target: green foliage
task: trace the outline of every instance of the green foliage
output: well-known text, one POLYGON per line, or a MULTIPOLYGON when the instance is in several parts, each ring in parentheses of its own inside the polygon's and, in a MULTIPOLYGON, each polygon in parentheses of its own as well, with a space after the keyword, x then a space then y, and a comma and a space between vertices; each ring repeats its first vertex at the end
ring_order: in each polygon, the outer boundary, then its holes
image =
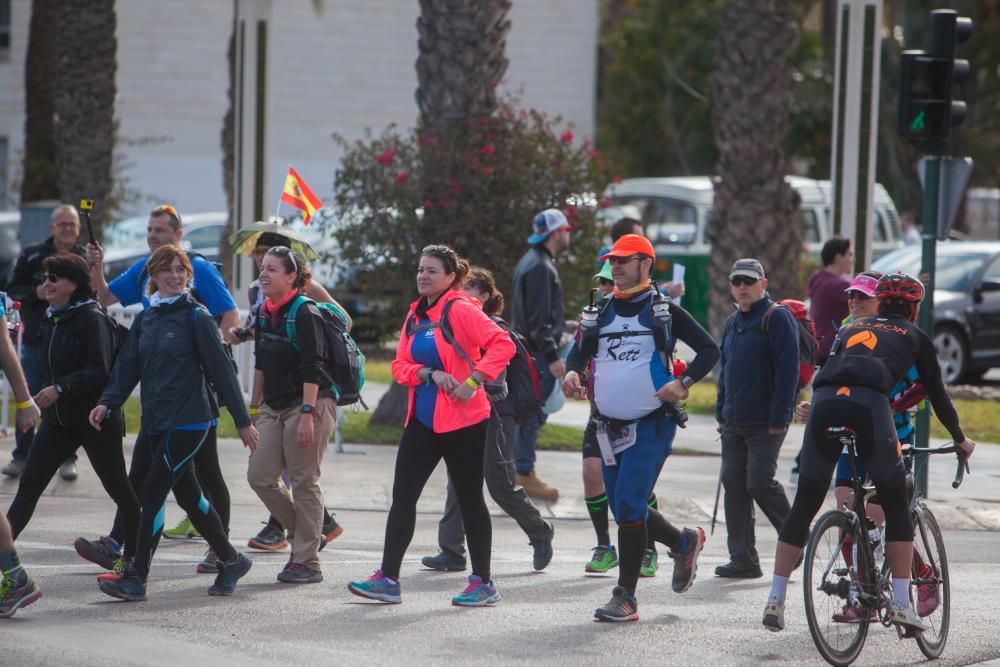
POLYGON ((355 282, 372 310, 359 325, 377 328, 383 336, 397 332, 408 304, 415 298, 414 279, 421 249, 428 244, 449 244, 473 263, 492 269, 502 290, 511 285, 514 266, 526 249, 533 216, 547 208, 561 208, 576 227, 573 237, 573 252, 559 258, 569 308, 585 298, 601 234, 596 219, 601 195, 610 179, 605 157, 587 142, 576 142, 572 129, 536 110, 519 109, 508 99, 493 116, 451 126, 444 136, 432 136, 417 129, 402 131, 393 126, 353 143, 335 136, 344 153, 334 186, 337 236, 341 253, 337 260, 355 270, 355 282))

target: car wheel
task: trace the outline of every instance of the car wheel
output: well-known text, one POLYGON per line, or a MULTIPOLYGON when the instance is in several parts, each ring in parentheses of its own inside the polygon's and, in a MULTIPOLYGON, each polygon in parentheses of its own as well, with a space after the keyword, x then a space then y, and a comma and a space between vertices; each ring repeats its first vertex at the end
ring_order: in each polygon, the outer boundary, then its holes
POLYGON ((933 339, 942 375, 942 379, 945 384, 957 384, 965 375, 969 357, 968 350, 964 335, 957 327, 947 325, 938 328, 933 339))

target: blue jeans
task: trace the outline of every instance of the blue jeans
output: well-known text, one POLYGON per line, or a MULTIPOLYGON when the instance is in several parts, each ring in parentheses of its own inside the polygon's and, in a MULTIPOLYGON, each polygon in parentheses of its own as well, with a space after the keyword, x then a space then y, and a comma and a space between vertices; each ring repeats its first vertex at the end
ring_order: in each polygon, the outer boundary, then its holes
POLYGON ((617 523, 645 520, 648 514, 648 500, 667 456, 671 453, 677 426, 671 418, 663 416, 658 419, 645 420, 638 423, 635 444, 615 456, 617 466, 608 466, 602 463, 602 472, 609 506, 617 523))
MULTIPOLYGON (((23 344, 20 359, 23 372, 25 376, 29 391, 32 396, 36 395, 42 388, 43 381, 41 359, 41 351, 40 346, 23 344)), ((12 459, 26 461, 34 436, 35 430, 33 426, 25 432, 15 429, 15 448, 12 453, 12 459)), ((78 456, 74 453, 67 458, 66 462, 76 462, 78 456)))
MULTIPOLYGON (((538 419, 528 424, 517 427, 517 433, 514 450, 515 456, 515 468, 517 474, 527 475, 533 472, 536 459, 536 445, 540 428, 545 423, 547 416, 539 410, 538 419)), ((536 363, 536 367, 539 373, 539 382, 543 400, 547 398, 556 387, 556 377, 552 375, 544 361, 536 363)))

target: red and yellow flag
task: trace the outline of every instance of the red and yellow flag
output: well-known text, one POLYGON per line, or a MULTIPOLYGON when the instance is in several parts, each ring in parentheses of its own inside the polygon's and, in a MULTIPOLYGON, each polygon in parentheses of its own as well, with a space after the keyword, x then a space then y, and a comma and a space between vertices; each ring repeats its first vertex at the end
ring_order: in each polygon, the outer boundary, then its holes
POLYGON ((323 205, 320 200, 290 165, 281 197, 281 201, 301 210, 303 214, 303 224, 308 226, 310 218, 323 205))

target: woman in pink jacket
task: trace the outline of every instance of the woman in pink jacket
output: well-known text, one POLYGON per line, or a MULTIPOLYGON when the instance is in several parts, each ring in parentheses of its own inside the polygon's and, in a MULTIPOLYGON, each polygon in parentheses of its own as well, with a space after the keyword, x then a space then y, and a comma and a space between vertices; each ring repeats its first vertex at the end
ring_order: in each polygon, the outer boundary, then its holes
POLYGON ((392 369, 396 382, 409 388, 409 406, 407 419, 397 455, 392 502, 388 517, 382 565, 369 579, 350 583, 347 588, 356 595, 385 602, 401 603, 399 577, 401 562, 414 533, 417 502, 425 484, 442 457, 456 491, 466 531, 472 569, 466 589, 451 600, 458 606, 481 606, 494 604, 501 598, 490 576, 492 527, 482 490, 486 436, 490 405, 481 384, 498 376, 506 367, 516 350, 509 336, 481 310, 480 303, 460 290, 470 265, 448 246, 433 245, 423 248, 417 274, 418 299, 410 307, 402 329, 392 369))

